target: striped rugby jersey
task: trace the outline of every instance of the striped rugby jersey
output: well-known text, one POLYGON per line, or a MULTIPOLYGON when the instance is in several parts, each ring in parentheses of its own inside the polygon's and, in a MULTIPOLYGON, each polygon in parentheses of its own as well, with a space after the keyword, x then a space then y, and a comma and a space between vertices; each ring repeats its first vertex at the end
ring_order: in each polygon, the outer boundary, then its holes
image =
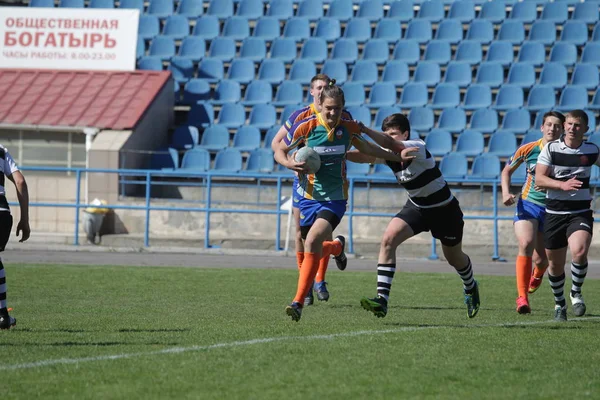
POLYGON ((452 194, 438 167, 437 167, 434 159, 425 146, 425 142, 419 139, 403 141, 404 147, 419 147, 418 152, 411 153, 417 157, 407 162, 400 162, 386 161, 386 163, 392 170, 399 184, 407 190, 410 201, 416 206, 422 208, 428 208, 439 207, 448 204, 453 198, 452 194))
POLYGON ((512 174, 522 163, 525 163, 527 173, 526 176, 526 180, 521 191, 521 197, 522 199, 536 204, 541 206, 545 205, 546 194, 545 190, 535 190, 535 169, 539 155, 543 147, 543 139, 540 139, 534 142, 527 143, 519 147, 508 162, 512 174))
POLYGON ((571 148, 567 146, 562 138, 547 144, 541 152, 538 158, 538 163, 550 167, 550 177, 557 180, 564 181, 575 178, 583 183, 580 189, 567 192, 561 190, 551 189, 547 189, 546 200, 546 212, 553 214, 571 214, 588 211, 590 208, 592 198, 589 189, 589 184, 592 166, 600 163, 598 155, 599 155, 600 149, 593 143, 585 141, 577 148, 571 148))
POLYGON ((348 183, 346 179, 346 153, 356 142, 366 140, 361 136, 360 127, 354 121, 342 119, 335 128, 331 129, 323 119, 318 114, 294 124, 284 139, 284 143, 291 149, 304 145, 311 147, 321 156, 321 168, 314 174, 299 174, 299 183, 297 187, 297 193, 305 198, 320 201, 344 200, 348 198, 348 183))
POLYGON ((19 170, 18 167, 6 148, 0 145, 0 211, 8 211, 9 207, 8 202, 6 198, 5 186, 5 176, 11 176, 14 172, 19 170))

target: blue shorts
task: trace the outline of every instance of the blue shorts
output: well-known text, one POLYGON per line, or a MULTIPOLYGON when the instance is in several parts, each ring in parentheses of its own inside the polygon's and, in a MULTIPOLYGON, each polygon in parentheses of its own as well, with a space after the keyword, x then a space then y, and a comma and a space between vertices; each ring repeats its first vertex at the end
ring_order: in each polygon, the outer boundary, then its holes
POLYGON ((296 208, 299 208, 299 203, 303 197, 299 194, 297 188, 298 190, 299 180, 297 174, 294 179, 292 188, 293 192, 292 199, 292 206, 296 208))
POLYGON ((300 215, 300 227, 309 227, 313 225, 317 218, 324 218, 332 225, 332 229, 335 229, 345 214, 347 204, 347 200, 323 201, 310 200, 302 197, 299 203, 300 215))
POLYGON ((538 231, 543 233, 544 229, 544 223, 546 214, 545 207, 536 204, 519 198, 517 204, 516 211, 514 217, 513 222, 524 220, 538 220, 538 231))

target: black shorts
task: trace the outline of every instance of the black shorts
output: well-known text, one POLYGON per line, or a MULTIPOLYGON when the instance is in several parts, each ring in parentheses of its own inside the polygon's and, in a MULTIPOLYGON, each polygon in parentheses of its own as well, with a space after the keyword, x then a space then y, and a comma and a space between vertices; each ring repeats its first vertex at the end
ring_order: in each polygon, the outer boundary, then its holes
POLYGON ((458 199, 454 198, 451 202, 441 207, 425 208, 420 208, 416 206, 408 199, 403 209, 394 217, 400 218, 408 224, 416 235, 422 232, 430 231, 433 237, 440 240, 443 245, 451 247, 461 243, 463 235, 464 222, 458 199))
POLYGON ((13 221, 12 215, 7 211, 0 211, 0 252, 4 251, 6 245, 9 239, 13 221))
POLYGON ((568 246, 568 239, 572 233, 581 230, 588 231, 592 236, 593 232, 593 211, 589 210, 581 213, 571 214, 556 214, 546 213, 546 217, 544 227, 544 247, 551 250, 564 248, 568 246))

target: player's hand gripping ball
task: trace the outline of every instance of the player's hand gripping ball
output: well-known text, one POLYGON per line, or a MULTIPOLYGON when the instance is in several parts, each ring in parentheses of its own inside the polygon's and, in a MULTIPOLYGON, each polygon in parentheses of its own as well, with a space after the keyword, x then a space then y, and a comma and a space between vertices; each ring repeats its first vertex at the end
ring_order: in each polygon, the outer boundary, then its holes
POLYGON ((308 169, 308 173, 312 174, 316 173, 319 169, 321 165, 321 160, 319 155, 313 148, 305 146, 296 151, 295 156, 295 160, 298 162, 305 162, 308 169))

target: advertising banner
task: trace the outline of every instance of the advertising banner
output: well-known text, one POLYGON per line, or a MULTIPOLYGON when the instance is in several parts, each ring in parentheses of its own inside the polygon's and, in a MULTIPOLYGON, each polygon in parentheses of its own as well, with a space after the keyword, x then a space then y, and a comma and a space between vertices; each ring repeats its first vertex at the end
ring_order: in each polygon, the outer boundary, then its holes
POLYGON ((29 68, 42 69, 135 71, 137 35, 139 18, 139 9, 90 9, 11 7, 2 7, 0 14, 0 68, 29 68))

